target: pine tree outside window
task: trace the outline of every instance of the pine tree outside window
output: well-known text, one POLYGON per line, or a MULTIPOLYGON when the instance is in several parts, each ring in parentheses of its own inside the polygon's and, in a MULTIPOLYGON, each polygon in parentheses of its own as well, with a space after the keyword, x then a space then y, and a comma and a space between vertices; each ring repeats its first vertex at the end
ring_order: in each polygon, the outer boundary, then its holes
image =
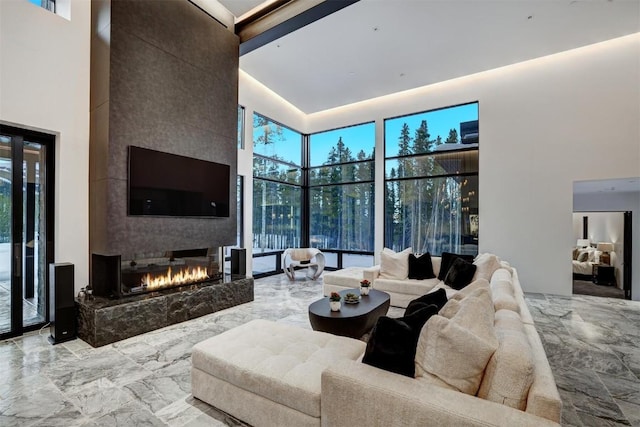
MULTIPOLYGON (((326 251, 330 250, 374 253, 374 175, 375 123, 366 123, 309 135, 310 166, 309 171, 309 196, 310 214, 309 223, 310 245, 326 251)), ((342 257, 342 267, 360 264, 371 265, 371 256, 362 257, 363 254, 348 254, 342 257)))
POLYGON ((384 245, 398 251, 412 246, 414 253, 429 252, 433 255, 439 255, 443 252, 477 254, 478 242, 478 102, 385 120, 385 196, 384 245))
MULTIPOLYGON (((289 247, 300 247, 302 235, 301 225, 302 189, 302 134, 259 114, 253 113, 253 148, 254 152, 253 163, 253 254, 278 253, 289 247)), ((254 273, 264 273, 278 268, 273 259, 261 258, 266 266, 261 267, 261 263, 254 259, 254 273)))

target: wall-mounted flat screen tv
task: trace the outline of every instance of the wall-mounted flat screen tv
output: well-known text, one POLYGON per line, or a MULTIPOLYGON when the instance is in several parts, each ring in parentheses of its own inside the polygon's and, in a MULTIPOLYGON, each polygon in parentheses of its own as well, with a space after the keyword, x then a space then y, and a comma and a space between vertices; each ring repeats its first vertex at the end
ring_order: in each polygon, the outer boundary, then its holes
POLYGON ((132 216, 209 217, 229 217, 229 195, 230 169, 228 165, 132 146, 129 146, 128 159, 128 214, 132 216))

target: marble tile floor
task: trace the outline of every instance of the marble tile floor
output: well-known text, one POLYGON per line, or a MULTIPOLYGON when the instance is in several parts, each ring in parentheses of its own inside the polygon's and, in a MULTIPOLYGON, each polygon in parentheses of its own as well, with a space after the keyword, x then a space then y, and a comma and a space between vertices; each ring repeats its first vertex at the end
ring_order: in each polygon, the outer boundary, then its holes
MULTIPOLYGON (((215 313, 96 349, 78 339, 52 347, 46 340, 46 331, 0 342, 0 426, 131 426, 135 425, 162 426, 245 426, 242 422, 195 399, 190 396, 190 351, 195 343, 256 318, 264 318, 308 328, 307 306, 321 296, 321 281, 305 281, 302 276, 292 283, 283 275, 256 280, 254 302, 215 313)), ((564 403, 563 424, 570 426, 640 425, 640 303, 584 296, 564 297, 527 293, 527 299, 550 360, 564 403)), ((402 316, 404 310, 392 307, 388 314, 393 317, 402 316)))
POLYGON ((526 300, 545 348, 563 403, 562 424, 568 426, 618 426, 625 425, 640 426, 640 302, 591 296, 575 295, 568 297, 554 295, 526 294, 526 300))

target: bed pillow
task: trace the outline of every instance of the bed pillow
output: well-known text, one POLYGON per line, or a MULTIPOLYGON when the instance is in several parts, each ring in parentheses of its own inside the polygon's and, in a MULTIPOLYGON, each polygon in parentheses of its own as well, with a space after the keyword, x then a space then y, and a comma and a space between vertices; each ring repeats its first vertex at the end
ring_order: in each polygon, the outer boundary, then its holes
POLYGON ((409 254, 408 261, 408 278, 411 279, 423 280, 426 279, 431 279, 436 277, 434 273, 431 257, 430 253, 428 252, 417 257, 413 254, 409 254))
POLYGON ((586 251, 580 251, 576 260, 579 262, 587 262, 589 255, 590 254, 586 251))
POLYGON ((396 252, 385 247, 381 253, 380 272, 380 277, 387 279, 394 279, 403 280, 408 278, 408 259, 409 255, 412 251, 412 248, 408 248, 400 252, 396 252))
POLYGON ((456 258, 461 258, 467 262, 472 263, 474 259, 473 255, 464 255, 451 253, 447 252, 443 252, 441 256, 441 263, 439 272, 438 279, 444 281, 449 269, 456 258))
POLYGON ((579 254, 580 249, 576 247, 576 248, 573 249, 572 254, 572 259, 576 261, 579 254))
POLYGON ((415 377, 415 359, 417 343, 421 329, 431 316, 437 314, 438 308, 433 304, 416 311, 411 315, 396 319, 383 316, 379 318, 371 333, 362 362, 391 372, 411 377, 415 377))

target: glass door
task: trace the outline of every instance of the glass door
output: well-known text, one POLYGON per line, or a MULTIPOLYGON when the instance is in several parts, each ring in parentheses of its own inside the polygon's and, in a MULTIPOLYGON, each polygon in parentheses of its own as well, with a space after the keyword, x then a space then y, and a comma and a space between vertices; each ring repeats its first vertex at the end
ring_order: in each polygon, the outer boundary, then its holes
POLYGON ((53 182, 53 158, 47 154, 53 152, 54 136, 6 126, 0 126, 0 338, 19 335, 26 331, 41 327, 48 319, 48 278, 47 265, 53 261, 53 182))
POLYGON ((13 219, 12 214, 12 150, 11 137, 0 134, 0 336, 11 332, 12 330, 12 272, 12 223, 13 219))
POLYGON ((46 218, 42 213, 46 212, 46 193, 47 187, 44 163, 46 151, 46 146, 36 142, 25 141, 23 147, 23 207, 23 235, 22 248, 24 257, 22 282, 23 292, 23 327, 44 323, 46 317, 46 287, 46 218))

